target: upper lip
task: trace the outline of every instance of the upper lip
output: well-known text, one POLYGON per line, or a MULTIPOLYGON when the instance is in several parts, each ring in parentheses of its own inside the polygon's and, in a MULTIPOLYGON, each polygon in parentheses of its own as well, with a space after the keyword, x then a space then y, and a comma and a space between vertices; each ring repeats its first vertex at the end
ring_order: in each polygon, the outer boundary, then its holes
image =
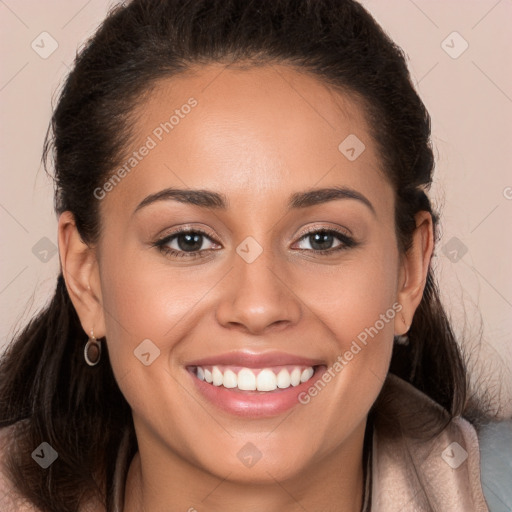
POLYGON ((283 352, 272 351, 259 353, 244 351, 234 351, 200 359, 189 362, 186 366, 202 366, 227 365, 240 366, 250 368, 261 368, 285 365, 310 366, 315 366, 325 364, 322 360, 307 358, 283 352))

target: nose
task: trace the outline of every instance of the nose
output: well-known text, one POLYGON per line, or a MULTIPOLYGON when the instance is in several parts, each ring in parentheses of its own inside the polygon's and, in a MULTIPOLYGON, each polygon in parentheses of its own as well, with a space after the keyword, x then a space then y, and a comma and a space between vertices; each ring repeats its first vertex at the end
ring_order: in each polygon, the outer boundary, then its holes
POLYGON ((264 250, 255 261, 248 263, 235 252, 234 257, 234 267, 223 282, 223 288, 216 312, 217 321, 225 328, 236 328, 252 334, 258 334, 296 324, 301 319, 302 309, 301 302, 283 267, 284 263, 277 265, 275 259, 270 250, 264 250))

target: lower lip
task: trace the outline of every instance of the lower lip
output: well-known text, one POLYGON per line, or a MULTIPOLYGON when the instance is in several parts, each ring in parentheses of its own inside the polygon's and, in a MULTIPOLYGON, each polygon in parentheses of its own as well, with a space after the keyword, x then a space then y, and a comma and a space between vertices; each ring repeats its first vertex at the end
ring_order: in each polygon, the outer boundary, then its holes
POLYGON ((199 392, 209 401, 221 409, 231 414, 244 417, 258 418, 275 416, 284 413, 295 406, 300 404, 298 397, 300 394, 306 392, 318 379, 327 368, 324 366, 315 367, 315 372, 309 380, 296 386, 291 386, 285 389, 277 389, 271 392, 244 391, 229 389, 222 386, 215 386, 199 379, 189 370, 188 372, 199 392))

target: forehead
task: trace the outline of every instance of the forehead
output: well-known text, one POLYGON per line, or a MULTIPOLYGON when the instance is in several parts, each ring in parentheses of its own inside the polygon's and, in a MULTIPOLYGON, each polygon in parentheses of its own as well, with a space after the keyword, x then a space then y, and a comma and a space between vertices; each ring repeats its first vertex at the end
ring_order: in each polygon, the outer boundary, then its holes
POLYGON ((197 188, 220 191, 235 201, 264 200, 281 197, 306 188, 343 185, 358 189, 367 196, 372 196, 376 209, 390 199, 392 193, 382 172, 380 160, 360 103, 353 95, 336 91, 314 77, 283 65, 267 65, 242 69, 213 64, 192 69, 187 73, 158 81, 138 104, 134 112, 132 129, 134 136, 122 162, 126 169, 122 181, 108 197, 104 208, 119 206, 133 208, 146 196, 168 187, 197 188))

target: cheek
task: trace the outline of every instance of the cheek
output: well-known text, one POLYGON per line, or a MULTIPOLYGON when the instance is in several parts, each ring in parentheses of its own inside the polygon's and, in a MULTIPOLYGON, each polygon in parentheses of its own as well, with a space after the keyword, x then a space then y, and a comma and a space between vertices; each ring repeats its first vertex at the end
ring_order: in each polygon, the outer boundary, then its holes
POLYGON ((383 241, 382 244, 374 244, 375 249, 369 248, 356 252, 339 265, 332 266, 330 270, 319 272, 309 278, 308 283, 301 288, 305 291, 304 299, 308 301, 308 307, 313 308, 317 318, 327 329, 333 333, 338 343, 338 349, 341 353, 350 348, 351 341, 358 338, 364 342, 365 334, 372 333, 371 339, 391 339, 394 331, 394 319, 400 307, 396 302, 396 291, 398 275, 398 252, 394 246, 383 241))
POLYGON ((172 267, 156 257, 156 249, 152 248, 142 250, 138 247, 131 247, 132 244, 127 244, 122 250, 107 252, 101 262, 101 275, 103 303, 106 315, 107 328, 114 343, 121 342, 126 347, 127 341, 139 343, 148 337, 163 348, 175 338, 175 329, 200 300, 207 282, 196 278, 197 272, 193 267, 172 267))
POLYGON ((329 401, 326 394, 318 400, 319 410, 329 410, 333 417, 349 421, 361 419, 361 414, 368 410, 379 393, 388 372, 393 345, 394 323, 402 306, 396 302, 396 285, 398 277, 398 252, 392 244, 383 241, 377 250, 365 249, 343 264, 333 268, 328 275, 317 275, 309 283, 306 300, 321 328, 321 338, 333 340, 334 361, 331 367, 331 377, 329 385, 334 395, 340 397, 340 401, 329 401))
POLYGON ((128 375, 132 381, 135 376, 141 385, 151 373, 149 369, 153 366, 152 360, 160 362, 162 353, 172 348, 173 337, 169 332, 189 310, 193 298, 169 279, 158 273, 149 265, 145 264, 144 256, 140 254, 133 254, 128 250, 118 250, 111 253, 106 252, 100 266, 100 275, 102 286, 102 296, 105 319, 107 344, 112 367, 118 381, 128 375))
POLYGON ((103 305, 105 313, 106 336, 110 362, 118 385, 135 414, 161 425, 153 428, 176 432, 179 415, 154 415, 155 408, 161 411, 175 411, 178 403, 184 404, 186 398, 180 395, 180 387, 176 382, 176 377, 171 366, 176 363, 170 359, 181 339, 185 339, 191 327, 187 316, 194 313, 194 307, 204 295, 204 280, 195 287, 190 287, 190 278, 184 280, 185 272, 180 275, 168 268, 163 271, 147 263, 140 254, 136 257, 114 258, 110 261, 102 261, 101 272, 103 305))

